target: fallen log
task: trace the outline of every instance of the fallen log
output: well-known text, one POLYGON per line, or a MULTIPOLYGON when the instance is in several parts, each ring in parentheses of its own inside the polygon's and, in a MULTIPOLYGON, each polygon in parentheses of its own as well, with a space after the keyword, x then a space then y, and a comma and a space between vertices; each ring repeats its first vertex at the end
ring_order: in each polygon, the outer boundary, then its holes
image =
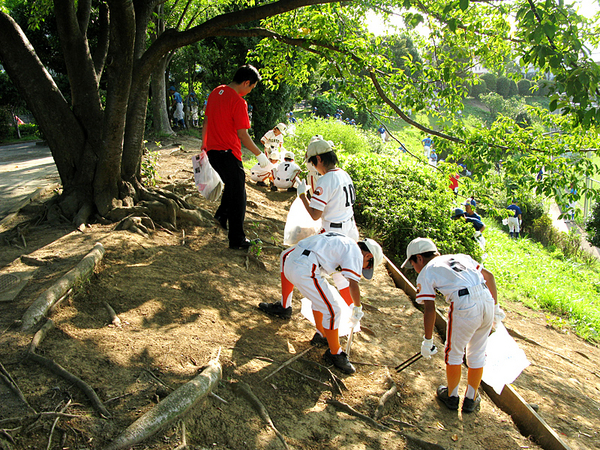
POLYGON ((105 250, 101 243, 96 243, 93 249, 82 260, 78 265, 62 277, 52 286, 39 296, 26 311, 22 319, 22 331, 29 332, 42 320, 55 303, 70 289, 75 285, 80 283, 92 273, 96 265, 103 257, 105 250))
POLYGON ((193 379, 178 388, 132 424, 106 447, 105 450, 117 450, 129 448, 149 438, 168 425, 180 419, 187 413, 203 398, 210 394, 222 377, 222 369, 217 357, 208 363, 204 370, 193 379))

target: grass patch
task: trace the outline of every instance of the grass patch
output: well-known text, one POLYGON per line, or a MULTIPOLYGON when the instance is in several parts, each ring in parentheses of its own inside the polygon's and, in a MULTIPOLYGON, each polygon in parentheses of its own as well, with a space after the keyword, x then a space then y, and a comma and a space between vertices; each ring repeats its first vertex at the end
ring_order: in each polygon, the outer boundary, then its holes
POLYGON ((600 268, 597 262, 589 265, 579 261, 566 259, 546 249, 540 244, 525 238, 514 240, 492 223, 486 227, 487 248, 488 256, 485 262, 486 267, 494 273, 499 291, 500 302, 517 301, 535 310, 546 310, 558 316, 554 318, 548 317, 548 325, 560 328, 568 324, 578 335, 587 340, 600 342, 600 268))

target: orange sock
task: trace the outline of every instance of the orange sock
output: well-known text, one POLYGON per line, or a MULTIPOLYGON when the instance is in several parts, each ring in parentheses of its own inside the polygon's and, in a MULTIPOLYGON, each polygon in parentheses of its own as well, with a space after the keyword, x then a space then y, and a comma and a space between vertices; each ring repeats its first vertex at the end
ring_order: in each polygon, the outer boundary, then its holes
POLYGON ((338 329, 328 330, 324 329, 324 334, 327 339, 331 353, 334 355, 339 354, 341 347, 339 341, 338 329))
POLYGON ((478 368, 474 369, 470 368, 468 370, 468 385, 467 392, 466 396, 469 398, 474 399, 481 381, 483 372, 483 368, 478 368))
POLYGON ((448 396, 458 396, 458 387, 460 382, 461 376, 461 365, 450 365, 446 364, 446 371, 448 387, 448 396))
POLYGON ((315 321, 315 325, 317 329, 321 334, 322 336, 326 336, 322 323, 323 317, 323 313, 313 310, 313 313, 315 321))
POLYGON ((283 272, 281 272, 281 278, 282 300, 282 306, 285 308, 291 306, 294 286, 285 276, 283 272))
POLYGON ((354 303, 351 297, 350 293, 350 289, 351 288, 347 287, 340 290, 339 291, 342 297, 348 306, 352 306, 354 303))

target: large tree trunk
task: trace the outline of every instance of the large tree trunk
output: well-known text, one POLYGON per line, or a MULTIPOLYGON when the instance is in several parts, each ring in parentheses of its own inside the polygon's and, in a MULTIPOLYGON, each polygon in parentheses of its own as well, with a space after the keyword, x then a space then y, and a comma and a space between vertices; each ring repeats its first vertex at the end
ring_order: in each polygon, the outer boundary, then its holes
POLYGON ((161 59, 152 75, 151 88, 152 95, 151 104, 153 115, 153 130, 158 134, 169 134, 174 135, 170 122, 167 107, 166 95, 167 89, 165 78, 165 73, 169 57, 167 56, 161 59))

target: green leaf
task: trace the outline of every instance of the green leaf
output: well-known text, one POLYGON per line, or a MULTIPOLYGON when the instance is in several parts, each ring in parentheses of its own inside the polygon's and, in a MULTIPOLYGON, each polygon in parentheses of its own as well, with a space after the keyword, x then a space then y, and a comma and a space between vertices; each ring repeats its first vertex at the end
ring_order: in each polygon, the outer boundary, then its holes
POLYGON ((549 39, 553 39, 555 35, 556 31, 556 28, 554 24, 549 22, 545 22, 543 26, 544 31, 546 35, 549 39))
POLYGON ((462 11, 466 11, 468 9, 469 5, 469 0, 460 0, 459 4, 462 11))
POLYGON ((411 6, 411 0, 404 0, 403 4, 406 9, 409 9, 411 6))
POLYGON ((456 19, 453 18, 448 21, 448 26, 451 31, 454 32, 456 31, 456 19))

